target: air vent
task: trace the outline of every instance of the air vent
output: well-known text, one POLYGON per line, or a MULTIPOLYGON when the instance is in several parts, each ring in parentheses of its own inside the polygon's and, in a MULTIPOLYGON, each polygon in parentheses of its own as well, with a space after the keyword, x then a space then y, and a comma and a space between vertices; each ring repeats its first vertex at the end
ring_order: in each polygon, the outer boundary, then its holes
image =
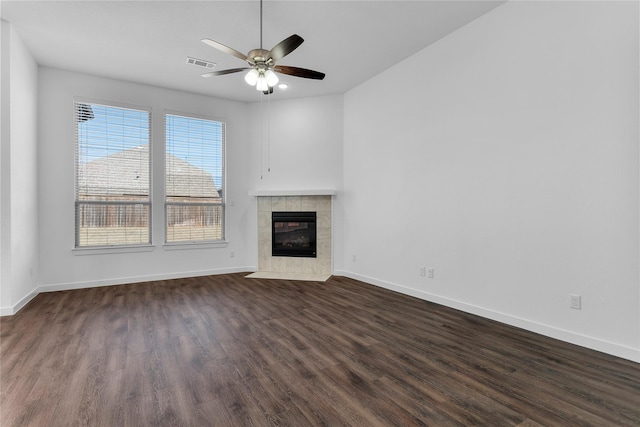
POLYGON ((190 57, 187 57, 187 63, 193 65, 209 69, 213 69, 216 65, 216 63, 211 62, 204 60, 194 58, 190 57))

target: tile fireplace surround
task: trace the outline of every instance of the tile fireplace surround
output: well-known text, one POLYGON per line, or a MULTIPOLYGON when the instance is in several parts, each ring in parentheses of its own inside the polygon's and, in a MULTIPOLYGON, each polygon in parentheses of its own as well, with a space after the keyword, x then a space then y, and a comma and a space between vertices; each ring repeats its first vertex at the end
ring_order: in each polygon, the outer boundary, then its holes
POLYGON ((250 195, 257 195, 258 223, 258 271, 246 277, 324 281, 331 277, 332 270, 332 192, 328 191, 321 192, 310 192, 311 194, 274 195, 255 193, 250 195), (271 214, 275 211, 315 211, 317 215, 316 223, 317 227, 317 257, 313 258, 272 256, 271 214))

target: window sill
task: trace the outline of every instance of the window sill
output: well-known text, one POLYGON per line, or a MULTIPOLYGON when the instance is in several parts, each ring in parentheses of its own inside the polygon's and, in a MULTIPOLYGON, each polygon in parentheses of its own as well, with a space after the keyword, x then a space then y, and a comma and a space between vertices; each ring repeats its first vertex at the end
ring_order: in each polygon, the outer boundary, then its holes
POLYGON ((101 246, 91 247, 73 248, 72 252, 75 256, 94 255, 113 254, 126 253, 147 252, 151 252, 156 248, 152 245, 133 245, 131 246, 101 246))
POLYGON ((167 243, 163 244, 163 250, 178 250, 201 249, 217 248, 224 247, 228 247, 228 241, 216 241, 214 242, 187 242, 167 243))

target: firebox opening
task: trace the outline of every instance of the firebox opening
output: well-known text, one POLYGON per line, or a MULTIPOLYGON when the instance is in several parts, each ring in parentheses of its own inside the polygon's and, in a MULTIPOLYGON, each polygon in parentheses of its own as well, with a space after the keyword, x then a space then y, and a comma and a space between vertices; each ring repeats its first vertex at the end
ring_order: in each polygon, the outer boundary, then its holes
POLYGON ((316 212, 272 212, 272 256, 301 257, 316 257, 316 212))

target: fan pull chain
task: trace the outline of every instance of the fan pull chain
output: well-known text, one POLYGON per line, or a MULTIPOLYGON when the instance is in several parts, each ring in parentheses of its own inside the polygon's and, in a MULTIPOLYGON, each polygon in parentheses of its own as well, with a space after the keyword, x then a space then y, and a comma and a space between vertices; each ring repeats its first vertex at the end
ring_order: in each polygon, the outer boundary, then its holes
POLYGON ((269 174, 271 172, 270 165, 270 159, 271 149, 270 145, 271 137, 271 131, 270 122, 271 124, 270 115, 270 101, 271 97, 267 95, 267 146, 267 170, 269 174))
POLYGON ((263 98, 261 95, 260 100, 260 151, 261 157, 260 155, 261 160, 260 165, 260 180, 263 180, 263 168, 264 164, 263 155, 263 98))

